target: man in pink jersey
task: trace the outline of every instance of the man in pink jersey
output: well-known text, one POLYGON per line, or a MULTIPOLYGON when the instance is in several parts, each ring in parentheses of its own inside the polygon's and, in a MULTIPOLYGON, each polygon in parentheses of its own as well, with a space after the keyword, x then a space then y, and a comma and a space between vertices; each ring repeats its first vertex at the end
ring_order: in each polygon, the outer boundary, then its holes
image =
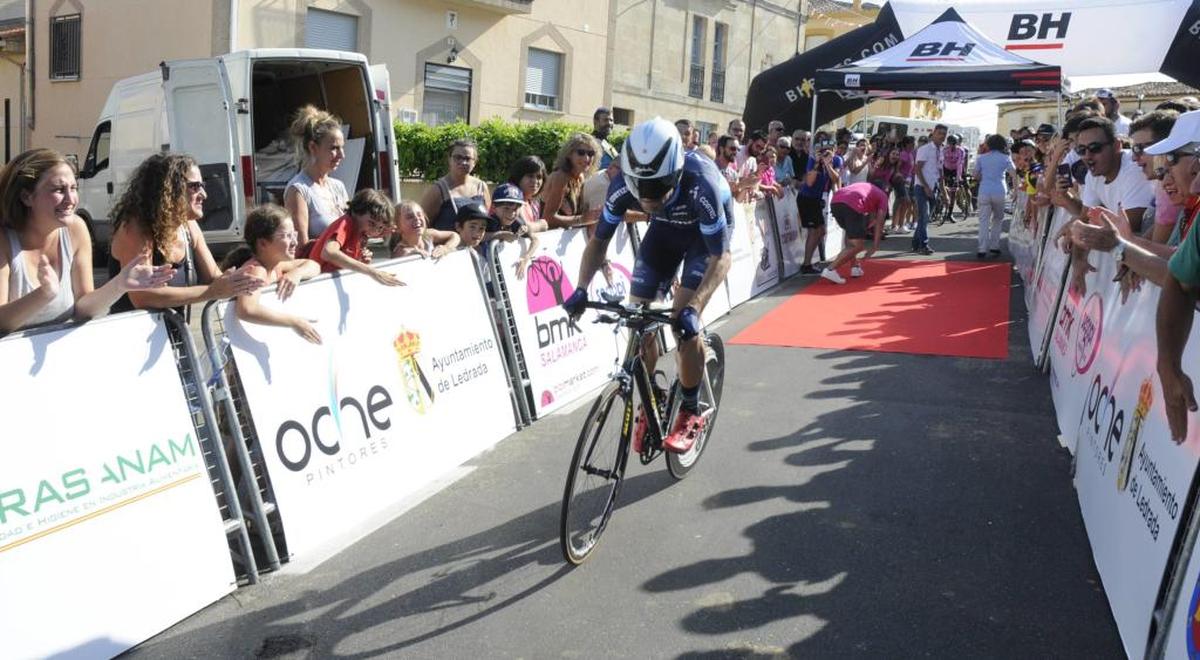
POLYGON ((878 250, 888 203, 888 195, 878 187, 868 182, 859 182, 842 187, 832 194, 830 212, 845 232, 847 245, 828 267, 822 271, 821 277, 837 284, 845 284, 846 280, 836 270, 847 262, 852 262, 851 277, 862 277, 863 271, 858 255, 864 250, 865 242, 869 235, 873 236, 873 245, 863 257, 869 257, 878 250))

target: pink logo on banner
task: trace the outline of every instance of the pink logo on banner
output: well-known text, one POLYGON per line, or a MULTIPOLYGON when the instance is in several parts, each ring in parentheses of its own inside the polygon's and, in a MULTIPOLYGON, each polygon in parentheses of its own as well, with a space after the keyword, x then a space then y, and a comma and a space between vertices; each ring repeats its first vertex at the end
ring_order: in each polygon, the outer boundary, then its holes
POLYGON ((1097 357, 1102 335, 1103 313, 1103 302, 1101 297, 1094 292, 1087 300, 1082 307, 1076 344, 1075 360, 1077 372, 1081 374, 1087 373, 1097 357))
POLYGON ((541 399, 541 406, 546 407, 550 405, 554 402, 554 397, 552 393, 548 390, 542 392, 541 399))
POLYGON ((528 312, 534 314, 559 306, 570 296, 574 289, 560 262, 548 256, 539 256, 528 267, 526 288, 528 312))

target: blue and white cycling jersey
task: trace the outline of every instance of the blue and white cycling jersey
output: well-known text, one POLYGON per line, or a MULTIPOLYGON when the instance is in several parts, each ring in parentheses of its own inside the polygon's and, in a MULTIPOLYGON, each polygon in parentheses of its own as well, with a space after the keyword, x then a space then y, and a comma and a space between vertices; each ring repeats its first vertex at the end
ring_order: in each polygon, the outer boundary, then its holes
MULTIPOLYGON (((697 152, 689 152, 685 154, 683 170, 679 184, 660 212, 650 215, 650 224, 660 223, 679 229, 695 226, 703 237, 710 255, 721 255, 729 250, 729 232, 733 219, 733 198, 728 183, 711 160, 697 152)), ((629 210, 643 211, 637 198, 628 188, 623 177, 616 177, 610 184, 603 213, 595 235, 602 240, 609 240, 629 210)))

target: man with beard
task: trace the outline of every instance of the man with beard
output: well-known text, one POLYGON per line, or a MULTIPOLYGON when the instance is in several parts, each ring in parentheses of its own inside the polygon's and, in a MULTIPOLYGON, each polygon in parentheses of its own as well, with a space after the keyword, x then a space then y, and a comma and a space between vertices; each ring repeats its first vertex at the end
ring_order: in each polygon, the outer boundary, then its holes
POLYGON ((593 135, 599 143, 601 151, 598 169, 605 170, 619 154, 613 145, 606 140, 613 129, 614 123, 610 109, 606 107, 600 107, 595 110, 593 117, 593 135))

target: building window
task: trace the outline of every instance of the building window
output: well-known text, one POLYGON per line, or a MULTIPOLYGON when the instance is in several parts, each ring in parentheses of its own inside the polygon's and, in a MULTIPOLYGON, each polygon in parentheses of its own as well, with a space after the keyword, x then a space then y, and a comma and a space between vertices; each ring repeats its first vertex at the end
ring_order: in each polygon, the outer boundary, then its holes
POLYGON ((352 15, 316 9, 309 8, 306 15, 305 38, 305 47, 310 48, 354 52, 358 52, 358 18, 352 15))
POLYGON ((712 77, 710 85, 710 100, 717 103, 724 103, 725 77, 729 25, 717 21, 715 29, 712 68, 712 77))
POLYGON ((703 16, 694 15, 693 20, 691 44, 689 87, 689 96, 696 98, 703 98, 705 70, 704 63, 706 28, 707 21, 703 16))
POLYGON ((806 36, 804 44, 804 50, 807 51, 817 47, 825 43, 829 40, 829 36, 825 35, 816 35, 812 36, 806 36))
POLYGON ((81 64, 81 14, 52 17, 50 24, 50 80, 76 80, 80 78, 81 64))
POLYGON ((1028 127, 1032 130, 1036 129, 1037 124, 1036 115, 1026 115, 1022 117, 1021 124, 1018 128, 1023 127, 1028 127))
POLYGON ((469 121, 470 96, 472 81, 472 70, 464 68, 431 63, 426 63, 425 67, 422 118, 423 123, 433 126, 460 121, 469 121))
POLYGON ((696 122, 695 126, 698 134, 697 140, 699 144, 705 144, 713 133, 717 133, 717 125, 709 122, 696 122))
POLYGON ((557 111, 562 109, 561 89, 562 54, 530 47, 528 51, 524 101, 527 107, 557 111))
POLYGON ((629 127, 634 125, 634 111, 630 109, 616 107, 612 107, 612 115, 614 122, 614 124, 629 127))

